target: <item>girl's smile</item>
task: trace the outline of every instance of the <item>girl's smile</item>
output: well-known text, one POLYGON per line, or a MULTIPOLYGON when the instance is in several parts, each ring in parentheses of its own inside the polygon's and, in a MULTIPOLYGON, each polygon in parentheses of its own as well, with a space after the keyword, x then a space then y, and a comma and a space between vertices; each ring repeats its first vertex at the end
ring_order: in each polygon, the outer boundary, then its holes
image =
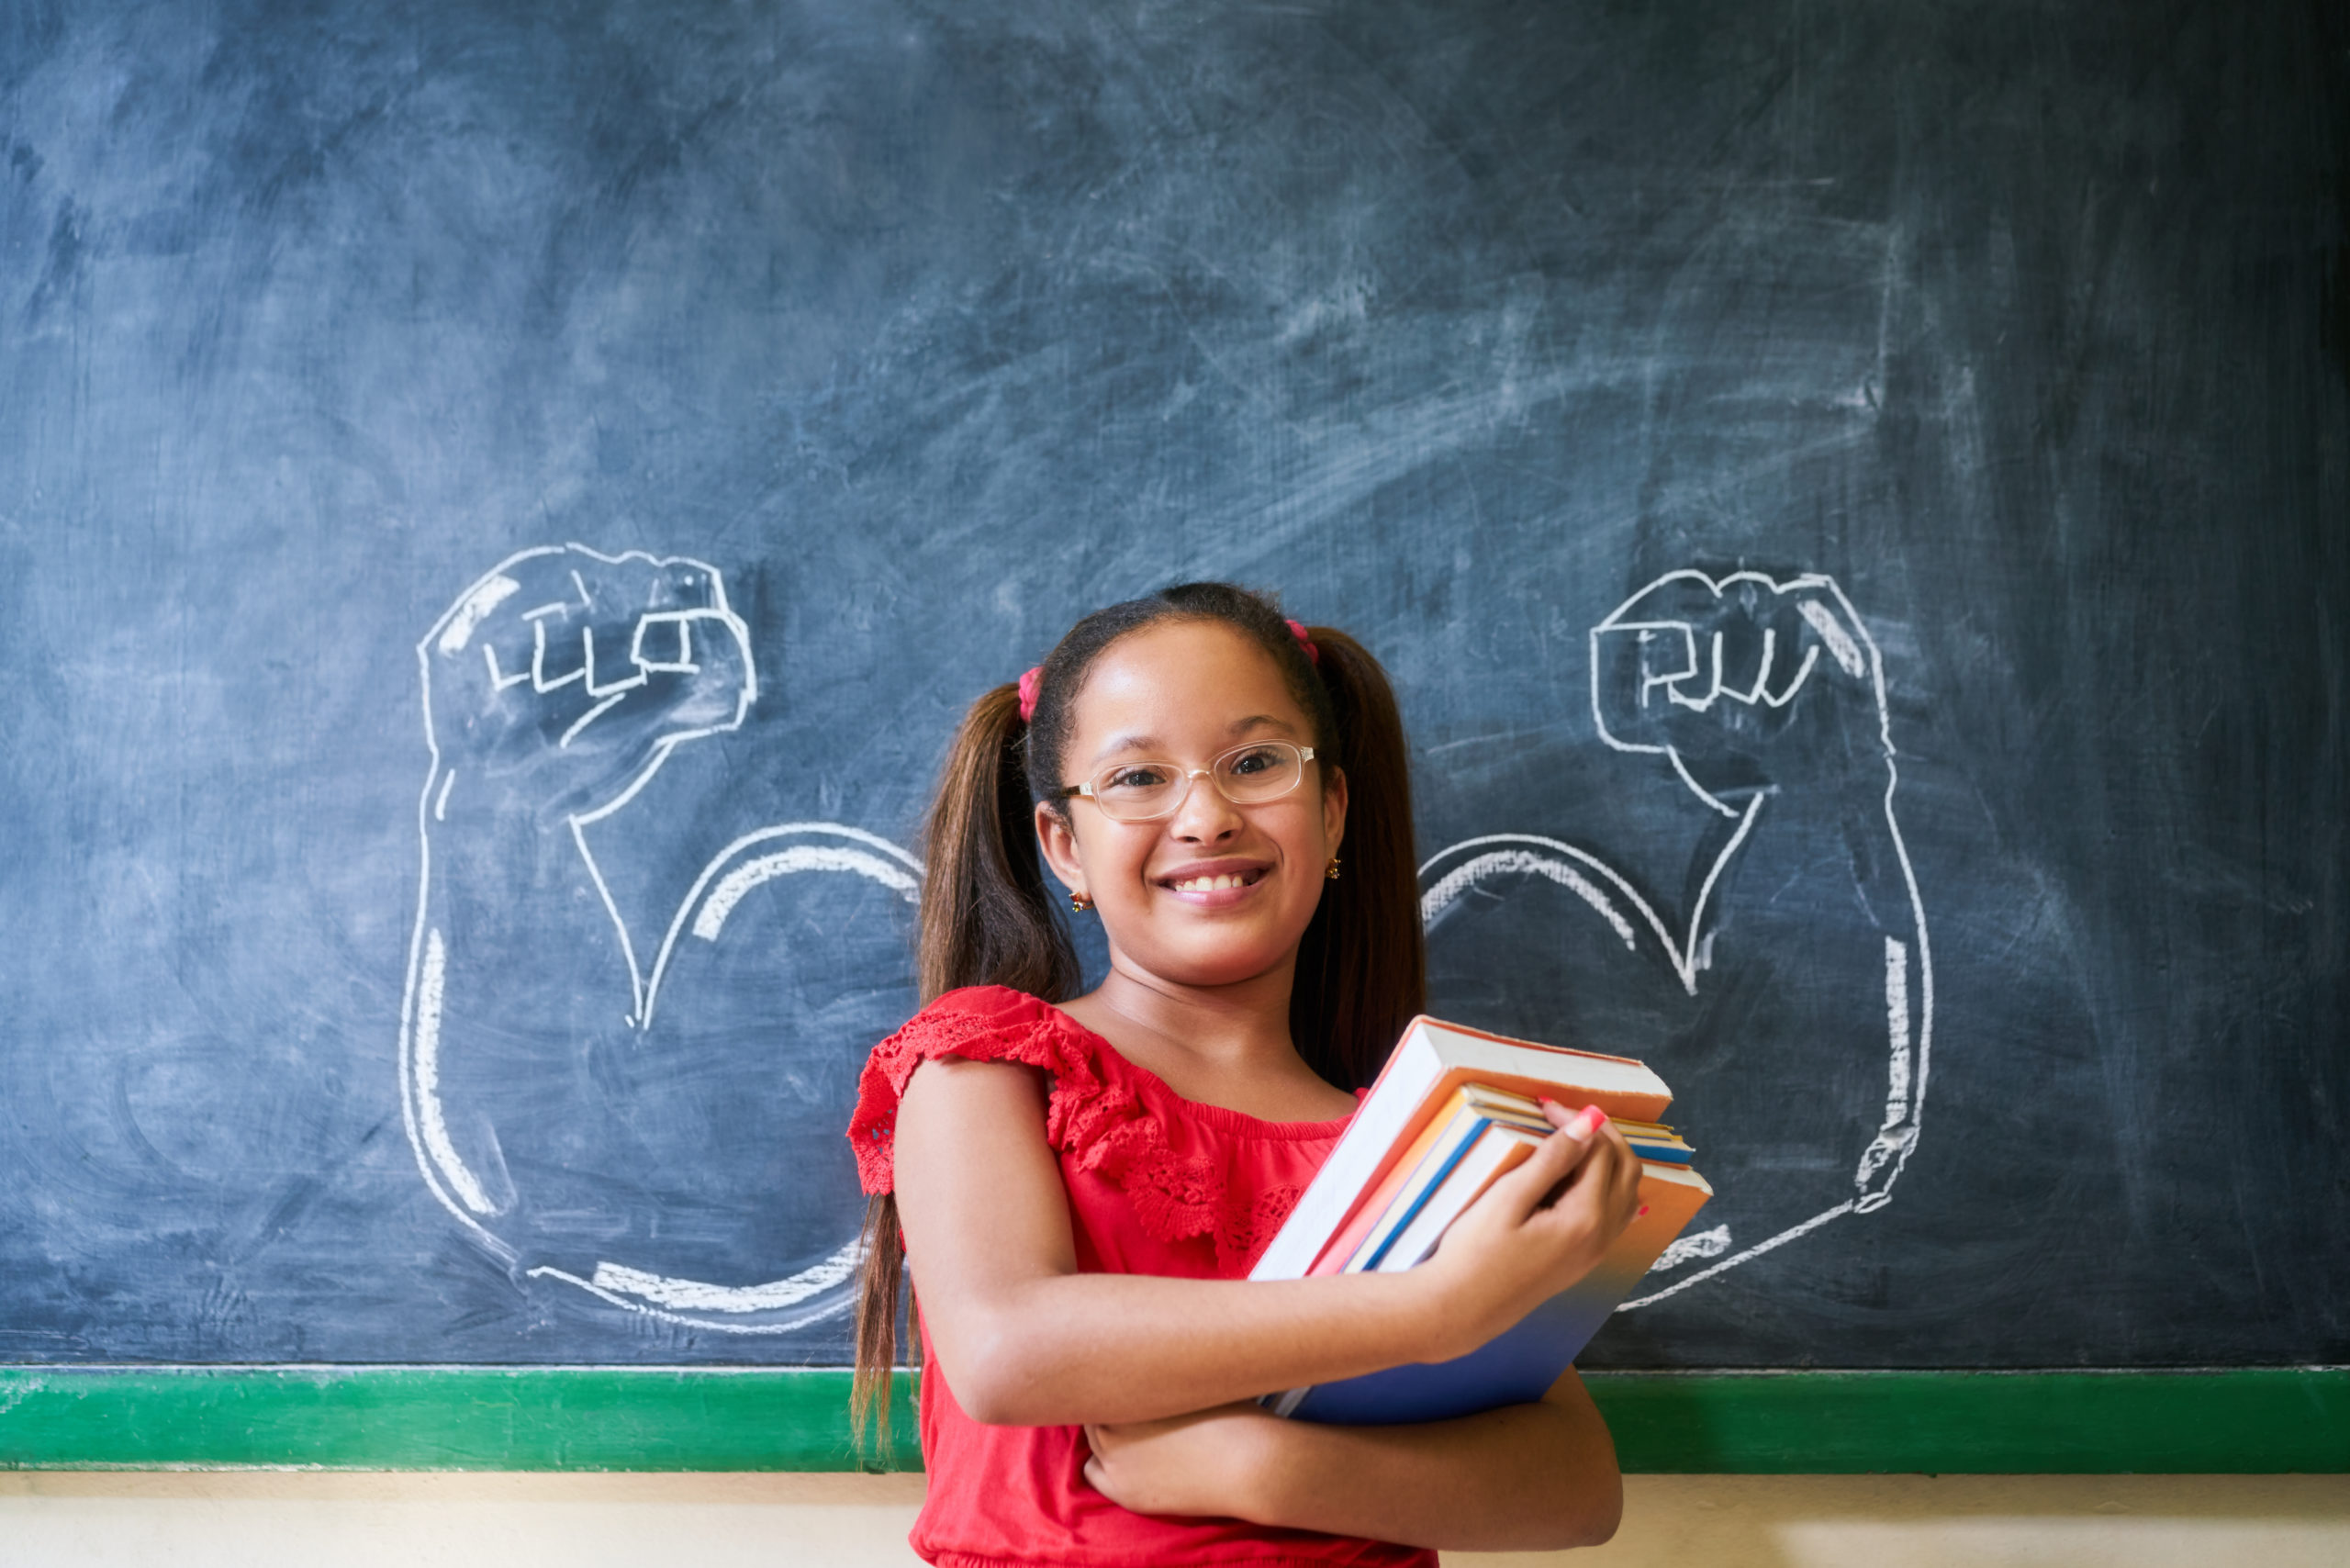
POLYGON ((1256 895, 1276 868, 1270 863, 1255 859, 1227 857, 1189 863, 1154 879, 1158 885, 1190 905, 1205 911, 1236 908, 1256 895))

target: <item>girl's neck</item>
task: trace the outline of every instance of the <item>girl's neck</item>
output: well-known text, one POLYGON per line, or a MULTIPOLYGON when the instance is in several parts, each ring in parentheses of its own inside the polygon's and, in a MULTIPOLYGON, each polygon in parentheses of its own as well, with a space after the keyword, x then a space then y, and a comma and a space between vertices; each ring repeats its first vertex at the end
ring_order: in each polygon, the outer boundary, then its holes
POLYGON ((1348 1114, 1354 1099, 1316 1076, 1295 1050, 1288 1023, 1295 954, 1275 970, 1228 986, 1193 987, 1176 984, 1137 969, 1113 950, 1110 972, 1099 989, 1067 1004, 1065 1011, 1114 1046, 1122 1056, 1156 1075, 1182 1097, 1273 1121, 1317 1121, 1348 1114))

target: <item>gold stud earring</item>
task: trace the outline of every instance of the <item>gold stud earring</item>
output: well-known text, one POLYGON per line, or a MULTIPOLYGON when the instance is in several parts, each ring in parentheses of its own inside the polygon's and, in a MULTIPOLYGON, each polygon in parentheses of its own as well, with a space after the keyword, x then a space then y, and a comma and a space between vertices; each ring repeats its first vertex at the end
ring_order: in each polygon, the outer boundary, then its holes
POLYGON ((1070 896, 1070 906, 1073 912, 1081 913, 1090 909, 1093 901, 1082 891, 1073 891, 1070 896))
POLYGON ((1337 880, 1341 875, 1339 858, 1334 856, 1329 861, 1325 871, 1326 879, 1337 880))

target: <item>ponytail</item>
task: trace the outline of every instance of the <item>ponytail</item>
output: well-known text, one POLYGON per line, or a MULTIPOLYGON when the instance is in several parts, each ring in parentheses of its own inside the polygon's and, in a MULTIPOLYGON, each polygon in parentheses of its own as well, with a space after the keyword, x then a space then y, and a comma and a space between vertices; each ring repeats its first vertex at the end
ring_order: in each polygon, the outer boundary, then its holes
MULTIPOLYGON (((1079 622, 1030 677, 1031 712, 1024 717, 1022 689, 1008 682, 979 697, 955 734, 922 835, 926 862, 917 963, 922 1002, 960 987, 996 983, 1058 1003, 1082 983, 1076 950, 1049 895, 1035 824, 1035 806, 1058 786, 1075 698, 1094 658, 1123 635, 1167 621, 1213 621, 1233 626, 1265 648, 1314 726, 1317 754, 1344 772, 1349 797, 1339 878, 1329 882, 1300 944, 1290 1014, 1292 1037, 1302 1057, 1324 1080, 1347 1090, 1371 1083, 1408 1019, 1424 1009, 1426 975, 1405 740, 1396 700, 1382 666, 1355 639, 1333 627, 1311 627, 1301 640, 1271 599, 1224 583, 1191 583, 1103 609, 1079 622)), ((894 1195, 871 1197, 865 1225, 850 1414, 858 1443, 876 1422, 887 1440, 890 1383, 898 1350, 903 1249, 894 1195)), ((909 1361, 919 1354, 918 1319, 908 1334, 909 1361)))
POLYGON ((952 745, 922 836, 927 869, 919 921, 918 984, 924 1005, 948 990, 995 983, 1056 1002, 1069 997, 1080 982, 1080 961, 1068 934, 1052 911, 1035 824, 1019 693, 1008 683, 988 691, 973 704, 952 745))
POLYGON ((1371 1084, 1408 1020, 1426 1009, 1426 960, 1414 838, 1407 745, 1393 688, 1378 661, 1355 638, 1331 626, 1307 629, 1319 655, 1313 668, 1328 698, 1333 750, 1348 781, 1348 802, 1339 878, 1330 882, 1301 942, 1291 1003, 1291 1036, 1301 1055, 1326 1081, 1348 1090, 1371 1084))
MULTIPOLYGON (((1068 999, 1080 983, 1080 965, 1069 935, 1053 912, 1035 834, 1018 690, 1010 683, 989 690, 973 704, 954 738, 922 834, 926 868, 920 914, 917 967, 920 999, 924 1005, 946 991, 971 985, 997 983, 1054 1002, 1068 999)), ((871 1425, 888 1439, 890 1373, 898 1354, 903 1247, 894 1194, 869 1197, 863 1234, 851 1403, 852 1428, 860 1446, 871 1425)), ((919 1329, 909 1325, 909 1364, 919 1356, 919 1329)))

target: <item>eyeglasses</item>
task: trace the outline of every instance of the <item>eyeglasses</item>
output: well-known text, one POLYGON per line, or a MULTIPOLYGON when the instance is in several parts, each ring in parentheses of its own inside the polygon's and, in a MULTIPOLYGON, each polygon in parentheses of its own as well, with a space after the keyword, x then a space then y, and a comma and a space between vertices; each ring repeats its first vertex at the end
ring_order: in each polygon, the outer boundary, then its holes
POLYGON ((1106 816, 1123 823, 1150 822, 1171 816, 1187 801, 1195 778, 1208 777, 1227 801, 1243 806, 1265 803, 1293 791, 1303 778, 1304 764, 1315 758, 1315 749, 1276 741, 1259 741, 1239 745, 1215 757, 1206 768, 1186 769, 1171 763, 1155 761, 1122 762, 1106 767, 1087 782, 1061 787, 1047 798, 1060 800, 1080 796, 1091 799, 1106 816))

